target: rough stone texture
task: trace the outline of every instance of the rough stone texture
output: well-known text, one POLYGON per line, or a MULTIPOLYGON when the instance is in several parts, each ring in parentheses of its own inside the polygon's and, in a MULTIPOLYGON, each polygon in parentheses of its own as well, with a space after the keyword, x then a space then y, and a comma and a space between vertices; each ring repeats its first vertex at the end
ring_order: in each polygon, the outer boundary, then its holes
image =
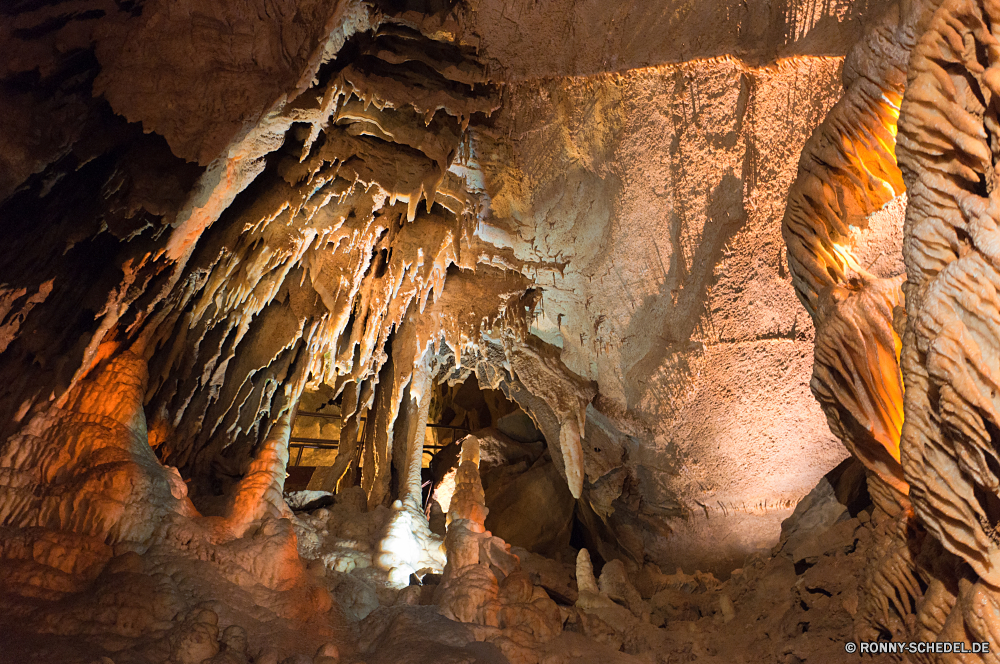
POLYGON ((512 80, 535 80, 550 77, 585 76, 607 71, 625 71, 658 65, 731 55, 758 66, 795 54, 842 56, 877 16, 893 3, 880 0, 853 2, 842 0, 819 3, 797 2, 757 2, 735 3, 715 0, 687 3, 632 3, 610 4, 595 0, 536 3, 528 0, 499 3, 478 1, 468 24, 479 37, 482 48, 512 80))
MULTIPOLYGON (((542 443, 518 443, 494 429, 481 429, 472 434, 478 441, 480 452, 480 472, 488 514, 484 526, 513 546, 550 556, 561 555, 567 552, 573 524, 575 501, 549 455, 545 453, 542 443)), ((441 451, 435 459, 432 472, 434 488, 426 508, 432 529, 441 527, 441 520, 451 507, 458 467, 458 455, 467 436, 441 451)))
MULTIPOLYGON (((945 639, 974 645, 997 635, 995 573, 998 470, 996 444, 994 300, 996 285, 993 134, 998 130, 991 95, 996 94, 997 41, 991 29, 999 13, 992 4, 971 2, 905 3, 857 47, 849 60, 853 72, 847 92, 806 147, 786 215, 785 231, 798 294, 815 319, 818 328, 813 386, 836 432, 869 471, 868 488, 874 502, 871 536, 854 615, 854 634, 865 641, 885 633, 900 642, 912 638, 945 639), (854 258, 856 248, 873 260, 873 248, 864 247, 869 232, 882 248, 895 236, 883 227, 885 215, 898 213, 898 204, 871 213, 901 191, 907 186, 901 251, 907 279, 892 276, 894 260, 871 273, 854 258)), ((796 564, 810 563, 821 550, 849 543, 850 521, 840 521, 828 531, 789 547, 796 564)), ((992 661, 993 655, 971 654, 968 661, 992 661)), ((947 661, 927 655, 926 661, 947 661)))
MULTIPOLYGON (((612 518, 611 529, 631 531, 627 554, 640 561, 646 554, 665 563, 727 571, 749 552, 772 544, 792 505, 844 456, 805 389, 812 349, 812 327, 793 298, 778 225, 796 156, 809 133, 839 95, 838 58, 793 58, 762 68, 749 67, 731 57, 717 60, 637 69, 623 74, 534 80, 513 85, 497 120, 506 140, 474 142, 491 204, 480 233, 495 242, 511 245, 515 257, 537 264, 535 280, 542 290, 541 313, 532 330, 562 348, 562 359, 572 371, 596 381, 599 394, 594 406, 626 440, 629 483, 642 498, 638 514, 612 518), (721 549, 717 543, 722 532, 731 533, 721 549), (765 118, 786 117, 779 127, 765 118)), ((610 467, 586 478, 594 485, 610 467)))
POLYGON ((899 228, 903 182, 894 157, 895 125, 904 86, 904 69, 914 37, 914 25, 920 14, 916 11, 909 14, 891 13, 852 50, 845 67, 845 94, 807 143, 800 161, 798 176, 790 192, 783 227, 796 292, 817 325, 812 389, 827 415, 831 428, 864 464, 897 492, 907 493, 899 460, 899 434, 902 421, 902 382, 898 368, 899 335, 893 326, 893 308, 902 303, 902 270, 898 260, 878 262, 879 252, 897 256, 901 250, 901 233, 887 231, 886 226, 899 228))
POLYGON ((909 193, 903 254, 906 265, 906 330, 903 341, 902 368, 907 387, 904 403, 905 421, 901 443, 903 469, 910 484, 913 509, 928 533, 929 546, 938 543, 949 553, 939 552, 936 557, 947 560, 950 553, 968 564, 973 574, 935 568, 938 589, 948 588, 948 593, 928 593, 928 603, 949 616, 942 631, 969 642, 996 638, 997 505, 1000 474, 997 459, 996 355, 998 346, 996 324, 998 271, 995 157, 991 146, 998 129, 993 99, 999 93, 997 43, 991 27, 1000 15, 994 5, 972 2, 943 2, 935 11, 911 56, 906 95, 900 115, 899 156, 909 193))
MULTIPOLYGON (((251 7, 210 6, 176 22, 181 46, 155 59, 172 32, 154 32, 170 13, 156 3, 92 26, 94 90, 129 120, 138 121, 175 154, 204 164, 170 191, 155 191, 127 205, 133 222, 117 235, 149 238, 128 257, 130 289, 113 290, 114 274, 103 274, 87 299, 106 316, 39 350, 15 339, 5 357, 9 372, 28 377, 46 356, 81 357, 88 367, 107 333, 152 361, 147 412, 157 454, 195 478, 195 500, 205 509, 246 471, 246 454, 266 438, 268 425, 292 406, 306 376, 358 397, 345 432, 372 410, 383 414, 370 442, 349 434, 328 488, 360 474, 372 505, 387 499, 396 419, 414 431, 407 398, 412 369, 442 328, 458 363, 484 315, 499 331, 509 366, 495 376, 546 432, 557 468, 599 521, 607 554, 705 566, 724 572, 748 552, 771 543, 791 506, 841 454, 802 387, 812 330, 791 297, 775 228, 796 152, 838 94, 838 56, 875 6, 837 4, 812 15, 805 5, 776 10, 759 26, 741 9, 715 6, 665 19, 683 35, 693 35, 723 14, 729 35, 712 47, 763 62, 776 56, 774 35, 791 50, 817 43, 810 57, 782 57, 774 65, 750 66, 731 56, 676 64, 654 64, 691 55, 672 50, 640 62, 623 47, 631 71, 602 74, 590 66, 561 65, 561 78, 539 79, 537 71, 506 87, 501 115, 483 123, 499 101, 466 43, 476 42, 502 69, 509 52, 488 46, 496 8, 470 6, 463 15, 388 11, 379 16, 350 3, 261 18, 251 7), (145 104, 142 90, 122 83, 137 72, 169 97, 180 80, 203 80, 205 71, 242 57, 255 21, 267 26, 250 55, 258 66, 234 88, 223 76, 177 104, 145 104), (531 286, 534 317, 528 330, 553 346, 522 344, 526 331, 498 319, 507 299, 531 286), (489 302, 486 309, 445 320, 451 302, 489 302), (502 282, 480 263, 503 269, 503 285, 484 296, 482 284, 502 282), (724 530, 735 534, 722 549, 702 544, 724 530), (205 60, 183 55, 201 42, 213 44, 205 60), (134 216, 137 208, 162 218, 156 224, 134 216), (390 331, 397 326, 398 344, 386 351, 390 331), (544 394, 556 374, 566 385, 544 394), (374 39, 368 27, 381 20, 385 25, 374 39), (252 99, 232 93, 252 88, 252 99)), ((30 410, 82 375, 71 359, 59 373, 8 386, 7 411, 30 410)), ((39 304, 44 280, 32 282, 20 298, 50 318, 70 295, 63 281, 39 304)), ((26 217, 40 212, 30 198, 45 191, 41 181, 22 193, 26 217)), ((55 167, 47 181, 74 180, 55 167)), ((114 124, 105 106, 89 115, 114 124)), ((153 149, 132 147, 139 162, 153 149)), ((94 262, 79 243, 79 261, 94 262)), ((129 172, 127 160, 109 172, 129 172)))

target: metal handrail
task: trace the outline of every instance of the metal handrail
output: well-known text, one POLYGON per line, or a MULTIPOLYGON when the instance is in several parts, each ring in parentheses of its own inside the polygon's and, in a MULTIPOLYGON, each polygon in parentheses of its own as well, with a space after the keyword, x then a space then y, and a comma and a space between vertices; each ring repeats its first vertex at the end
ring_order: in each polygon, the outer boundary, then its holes
POLYGON ((312 438, 296 437, 289 437, 289 446, 302 446, 300 444, 310 444, 308 446, 318 445, 321 446, 323 445, 335 447, 339 447, 339 441, 337 440, 312 438))
MULTIPOLYGON (((299 448, 292 466, 299 466, 304 449, 339 449, 339 440, 299 437, 289 437, 288 448, 299 448)), ((298 411, 295 416, 317 417, 322 418, 343 420, 342 416, 325 413, 298 411)), ((469 432, 469 427, 458 426, 436 423, 427 423, 426 428, 450 429, 453 433, 457 431, 469 432)), ((439 450, 456 441, 453 434, 453 440, 446 444, 425 444, 424 449, 439 450)), ((360 423, 366 423, 367 418, 359 418, 360 423)))
POLYGON ((337 419, 342 419, 342 416, 340 415, 329 413, 311 412, 307 412, 301 411, 296 413, 296 416, 316 417, 320 418, 337 419))

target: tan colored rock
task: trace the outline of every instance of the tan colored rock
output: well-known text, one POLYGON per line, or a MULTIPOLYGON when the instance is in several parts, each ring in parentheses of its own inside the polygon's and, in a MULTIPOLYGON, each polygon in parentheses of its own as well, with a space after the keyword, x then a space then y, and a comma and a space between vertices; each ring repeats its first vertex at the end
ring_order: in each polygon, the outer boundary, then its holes
POLYGON ((642 599, 639 593, 628 578, 624 564, 619 560, 612 560, 605 564, 602 570, 598 585, 600 592, 613 601, 622 602, 639 620, 648 621, 650 616, 650 608, 642 599))

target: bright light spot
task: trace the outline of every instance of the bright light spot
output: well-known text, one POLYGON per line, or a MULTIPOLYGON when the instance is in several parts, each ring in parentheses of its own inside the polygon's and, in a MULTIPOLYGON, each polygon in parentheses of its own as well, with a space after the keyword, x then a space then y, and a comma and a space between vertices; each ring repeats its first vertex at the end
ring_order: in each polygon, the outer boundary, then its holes
POLYGON ((846 265, 849 268, 853 270, 860 270, 860 266, 853 254, 850 247, 845 246, 834 242, 833 247, 836 253, 846 265))
POLYGON ((434 497, 437 501, 443 513, 448 513, 453 495, 456 487, 456 469, 451 469, 442 479, 435 489, 434 493, 434 497))

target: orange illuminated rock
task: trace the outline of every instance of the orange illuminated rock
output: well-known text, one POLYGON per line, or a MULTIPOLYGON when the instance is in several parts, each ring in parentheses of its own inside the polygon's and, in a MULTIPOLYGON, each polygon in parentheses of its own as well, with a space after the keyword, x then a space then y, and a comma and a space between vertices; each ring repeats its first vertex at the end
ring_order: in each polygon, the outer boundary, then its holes
POLYGON ((914 16, 892 12, 854 48, 845 63, 845 93, 805 146, 799 165, 799 174, 791 189, 782 227, 797 295, 813 318, 816 329, 812 390, 824 409, 832 430, 868 468, 902 495, 908 490, 899 461, 899 439, 902 422, 903 385, 898 366, 900 342, 893 325, 893 309, 902 304, 902 266, 897 260, 878 266, 874 248, 891 256, 901 253, 901 233, 883 230, 877 216, 891 216, 890 227, 902 228, 902 207, 891 204, 906 191, 895 158, 896 122, 905 85, 906 60, 913 37, 914 16), (861 264, 858 256, 872 257, 861 264))

